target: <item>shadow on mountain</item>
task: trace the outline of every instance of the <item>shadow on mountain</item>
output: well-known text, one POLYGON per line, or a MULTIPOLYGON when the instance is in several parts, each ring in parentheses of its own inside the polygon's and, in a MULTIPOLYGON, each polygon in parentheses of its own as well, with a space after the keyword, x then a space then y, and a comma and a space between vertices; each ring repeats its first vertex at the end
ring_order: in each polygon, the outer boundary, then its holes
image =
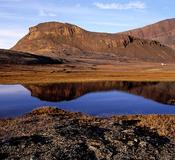
POLYGON ((14 64, 21 65, 38 64, 62 64, 63 62, 63 60, 58 58, 56 59, 50 57, 35 55, 30 53, 17 51, 8 50, 0 49, 0 64, 14 64))

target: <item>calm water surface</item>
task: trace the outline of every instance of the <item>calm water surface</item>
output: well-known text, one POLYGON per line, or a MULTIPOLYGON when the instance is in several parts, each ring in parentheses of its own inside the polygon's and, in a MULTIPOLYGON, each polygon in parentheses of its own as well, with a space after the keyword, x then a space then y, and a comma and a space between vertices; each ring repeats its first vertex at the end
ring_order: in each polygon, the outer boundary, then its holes
POLYGON ((52 84, 24 85, 26 86, 18 85, 0 85, 0 118, 11 117, 19 116, 31 111, 36 108, 43 106, 54 106, 64 110, 80 112, 92 115, 101 116, 108 116, 116 114, 118 115, 135 114, 175 114, 175 107, 174 103, 175 93, 175 83, 152 83, 138 82, 140 83, 132 82, 98 82, 94 83, 82 83, 60 84, 52 84))

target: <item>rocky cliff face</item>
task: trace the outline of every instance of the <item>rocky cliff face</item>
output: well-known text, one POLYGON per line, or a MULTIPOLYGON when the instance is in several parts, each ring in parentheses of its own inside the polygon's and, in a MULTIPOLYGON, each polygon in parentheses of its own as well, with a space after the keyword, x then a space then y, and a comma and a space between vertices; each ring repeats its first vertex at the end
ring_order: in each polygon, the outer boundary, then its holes
POLYGON ((66 50, 66 46, 69 50, 69 46, 71 48, 75 48, 80 51, 91 52, 107 52, 116 50, 119 48, 124 48, 132 42, 136 40, 133 37, 125 35, 114 35, 102 33, 95 33, 86 31, 74 25, 61 23, 52 22, 50 23, 43 23, 29 29, 29 34, 22 39, 22 40, 18 42, 14 49, 19 50, 25 50, 37 52, 43 52, 41 51, 49 52, 56 51, 62 49, 62 51, 66 50), (58 46, 56 48, 56 45, 60 45, 58 46))
POLYGON ((170 19, 159 22, 151 25, 145 26, 145 27, 132 30, 123 33, 125 33, 125 34, 137 37, 143 39, 155 40, 161 42, 161 43, 166 45, 175 49, 175 17, 174 19, 170 19))
POLYGON ((120 57, 126 57, 132 59, 130 60, 154 61, 158 62, 167 61, 167 62, 175 60, 175 52, 169 48, 164 46, 158 42, 154 41, 147 40, 143 40, 124 34, 114 34, 100 33, 90 32, 83 29, 77 26, 65 23, 49 22, 47 23, 43 23, 31 28, 28 34, 22 39, 12 48, 13 50, 24 51, 33 52, 31 53, 39 54, 56 57, 62 57, 71 56, 75 57, 85 56, 86 58, 90 55, 101 55, 105 54, 112 55, 117 58, 120 57))

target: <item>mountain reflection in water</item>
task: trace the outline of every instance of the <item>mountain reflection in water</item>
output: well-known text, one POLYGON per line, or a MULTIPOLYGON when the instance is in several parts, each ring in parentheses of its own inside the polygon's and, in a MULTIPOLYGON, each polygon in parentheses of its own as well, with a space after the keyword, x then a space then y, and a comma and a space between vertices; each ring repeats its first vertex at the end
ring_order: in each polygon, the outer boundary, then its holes
POLYGON ((26 88, 31 91, 32 96, 35 97, 39 98, 41 100, 55 102, 70 100, 77 98, 88 93, 94 92, 107 91, 113 91, 115 90, 122 91, 133 94, 137 95, 142 96, 145 98, 151 99, 158 102, 166 104, 175 104, 175 82, 132 82, 122 81, 118 82, 114 81, 106 81, 102 82, 93 82, 71 83, 49 84, 39 84, 25 85, 26 88))
POLYGON ((9 117, 13 117, 17 116, 22 115, 35 109, 39 107, 46 106, 50 106, 57 107, 64 110, 76 112, 80 112, 91 115, 98 116, 124 115, 133 114, 175 114, 175 100, 175 82, 130 82, 124 81, 120 82, 112 81, 102 81, 104 82, 74 83, 48 84, 15 85, 0 85, 0 118, 9 117))

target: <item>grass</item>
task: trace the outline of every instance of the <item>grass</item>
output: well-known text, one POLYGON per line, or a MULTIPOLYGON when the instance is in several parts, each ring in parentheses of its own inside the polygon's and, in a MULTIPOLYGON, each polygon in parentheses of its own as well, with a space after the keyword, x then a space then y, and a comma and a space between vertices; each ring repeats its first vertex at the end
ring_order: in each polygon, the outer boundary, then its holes
POLYGON ((116 120, 139 120, 138 126, 152 128, 150 129, 155 129, 159 134, 159 135, 163 136, 167 136, 175 138, 175 115, 129 115, 127 116, 114 116, 113 119, 116 120))
POLYGON ((160 64, 127 64, 105 65, 98 65, 94 66, 85 64, 73 64, 71 65, 45 65, 25 66, 16 65, 18 66, 12 65, 9 66, 5 65, 0 65, 0 84, 16 84, 23 83, 21 84, 46 83, 71 82, 96 81, 115 80, 121 81, 119 80, 136 81, 175 81, 175 65, 171 64, 161 68, 160 64))

